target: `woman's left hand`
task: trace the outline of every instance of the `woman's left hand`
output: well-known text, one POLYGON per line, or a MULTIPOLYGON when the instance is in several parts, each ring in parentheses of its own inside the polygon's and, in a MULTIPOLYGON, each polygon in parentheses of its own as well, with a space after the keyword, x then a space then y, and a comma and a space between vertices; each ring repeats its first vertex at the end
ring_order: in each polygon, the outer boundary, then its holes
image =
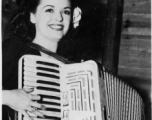
POLYGON ((36 101, 40 100, 40 96, 36 95, 28 94, 34 90, 32 89, 27 88, 25 89, 20 89, 12 90, 8 90, 4 91, 5 93, 3 97, 4 97, 3 100, 4 101, 6 101, 2 104, 5 104, 17 111, 18 111, 24 115, 27 119, 31 120, 31 119, 27 112, 28 111, 36 115, 37 116, 44 117, 44 114, 43 114, 36 110, 38 109, 36 108, 43 109, 44 111, 45 107, 39 103, 35 102, 36 101))

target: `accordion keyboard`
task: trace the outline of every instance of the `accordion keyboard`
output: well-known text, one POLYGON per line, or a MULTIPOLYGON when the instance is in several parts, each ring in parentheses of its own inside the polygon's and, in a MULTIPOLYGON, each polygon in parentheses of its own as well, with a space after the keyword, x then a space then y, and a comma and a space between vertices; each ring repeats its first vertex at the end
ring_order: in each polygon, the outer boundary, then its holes
MULTIPOLYGON (((39 110, 41 112, 45 114, 46 115, 45 120, 49 119, 61 120, 61 104, 60 87, 59 79, 60 79, 59 67, 57 64, 45 62, 32 60, 33 59, 25 59, 27 58, 23 59, 23 68, 24 68, 22 72, 23 76, 23 88, 34 88, 34 91, 30 94, 36 94, 41 96, 41 100, 37 101, 37 102, 42 104, 47 108, 45 111, 39 110)), ((29 112, 30 116, 37 120, 38 120, 43 118, 39 118, 33 114, 29 112)))

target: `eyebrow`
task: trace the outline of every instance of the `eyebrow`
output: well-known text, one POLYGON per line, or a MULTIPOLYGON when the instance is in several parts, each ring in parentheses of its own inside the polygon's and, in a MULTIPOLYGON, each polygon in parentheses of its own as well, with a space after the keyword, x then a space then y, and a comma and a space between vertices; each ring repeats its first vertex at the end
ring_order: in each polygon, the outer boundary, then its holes
POLYGON ((52 5, 47 5, 42 8, 49 7, 53 7, 54 9, 54 6, 52 5))
POLYGON ((66 7, 63 9, 71 9, 71 7, 66 7))
MULTIPOLYGON (((47 5, 42 8, 49 7, 53 7, 54 9, 54 6, 52 5, 47 5)), ((71 7, 66 7, 63 9, 71 9, 71 7)))

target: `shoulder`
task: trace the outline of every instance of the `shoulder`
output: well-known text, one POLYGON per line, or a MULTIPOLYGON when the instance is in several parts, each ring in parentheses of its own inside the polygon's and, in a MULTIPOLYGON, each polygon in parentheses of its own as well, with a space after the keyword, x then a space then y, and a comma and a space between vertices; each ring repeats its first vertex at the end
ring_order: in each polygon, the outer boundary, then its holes
POLYGON ((31 53, 36 54, 37 52, 37 51, 31 48, 28 44, 29 42, 33 42, 31 41, 22 40, 21 38, 20 38, 16 36, 12 36, 12 37, 7 39, 2 42, 2 52, 5 53, 9 52, 13 53, 16 52, 14 53, 19 52, 21 55, 21 53, 24 54, 24 53, 27 54, 31 54, 29 53, 33 54, 31 53))
POLYGON ((39 51, 31 48, 27 43, 28 42, 25 42, 19 38, 15 36, 12 37, 3 41, 2 46, 2 59, 10 59, 12 60, 17 58, 17 59, 26 54, 31 54, 40 55, 39 51))

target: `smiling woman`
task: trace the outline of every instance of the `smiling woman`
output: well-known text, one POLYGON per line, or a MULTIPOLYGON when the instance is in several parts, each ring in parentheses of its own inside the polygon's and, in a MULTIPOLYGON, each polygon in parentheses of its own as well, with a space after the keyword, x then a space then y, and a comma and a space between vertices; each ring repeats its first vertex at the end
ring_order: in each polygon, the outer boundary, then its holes
POLYGON ((40 5, 37 8, 37 9, 36 13, 31 13, 31 21, 36 27, 36 36, 33 42, 36 43, 37 43, 48 49, 51 49, 51 51, 56 52, 57 46, 58 43, 63 36, 65 36, 69 28, 71 19, 71 5, 69 1, 70 0, 55 0, 57 1, 51 0, 42 0, 40 5))
POLYGON ((18 10, 18 11, 12 18, 10 23, 10 27, 12 31, 11 37, 3 42, 2 49, 2 69, 3 73, 2 76, 3 82, 2 80, 3 90, 3 105, 6 105, 12 108, 7 108, 5 116, 3 114, 3 119, 7 120, 14 119, 14 112, 12 109, 16 110, 23 114, 27 119, 31 119, 27 112, 31 112, 40 117, 44 118, 44 114, 41 113, 36 110, 37 108, 45 110, 45 106, 44 106, 39 103, 34 102, 41 99, 39 95, 35 95, 27 94, 33 91, 33 89, 18 89, 18 61, 23 55, 27 54, 31 54, 56 59, 51 56, 47 54, 48 52, 53 54, 53 55, 57 53, 58 44, 63 38, 67 38, 68 32, 72 28, 73 18, 73 12, 76 4, 76 0, 26 0, 23 8, 18 10), (37 46, 45 51, 42 52, 38 49, 32 47, 37 46))

